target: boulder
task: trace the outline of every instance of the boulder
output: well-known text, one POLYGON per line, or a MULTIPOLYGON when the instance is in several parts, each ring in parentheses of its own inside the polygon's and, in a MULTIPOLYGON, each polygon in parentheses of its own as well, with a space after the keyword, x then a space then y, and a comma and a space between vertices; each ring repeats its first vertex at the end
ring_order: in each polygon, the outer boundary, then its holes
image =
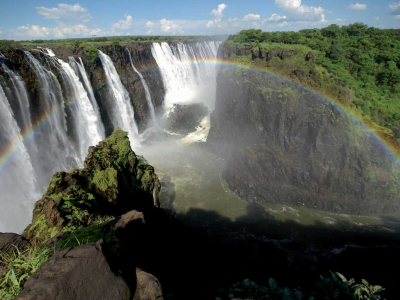
POLYGON ((144 216, 142 212, 139 212, 135 210, 133 210, 123 215, 117 219, 113 222, 113 228, 118 229, 128 229, 145 224, 144 216))
POLYGON ((23 237, 23 236, 13 233, 0 233, 0 252, 10 254, 18 249, 20 251, 22 251, 30 247, 31 245, 28 240, 23 237))
POLYGON ((77 228, 90 225, 104 220, 112 216, 116 217, 135 209, 145 211, 159 206, 158 196, 161 186, 153 167, 142 157, 138 156, 132 151, 126 132, 116 129, 112 135, 94 147, 90 147, 83 169, 77 169, 67 172, 58 172, 52 177, 47 191, 41 200, 37 201, 34 208, 32 222, 25 230, 23 234, 29 240, 36 244, 44 242, 62 231, 67 232, 73 231, 77 228))
POLYGON ((20 294, 16 299, 21 300, 37 300, 41 299, 64 300, 75 300, 104 299, 123 300, 130 299, 133 293, 135 288, 134 284, 128 284, 118 269, 110 263, 102 242, 100 242, 79 246, 72 249, 68 249, 58 252, 39 268, 26 282, 23 289, 20 294))
POLYGON ((137 282, 136 289, 133 300, 162 300, 164 299, 161 285, 157 278, 150 274, 138 268, 137 267, 136 272, 137 282))
POLYGON ((167 124, 167 129, 173 132, 184 135, 196 131, 196 127, 200 126, 201 121, 208 113, 208 108, 202 103, 183 104, 174 104, 174 105, 166 120, 167 124))

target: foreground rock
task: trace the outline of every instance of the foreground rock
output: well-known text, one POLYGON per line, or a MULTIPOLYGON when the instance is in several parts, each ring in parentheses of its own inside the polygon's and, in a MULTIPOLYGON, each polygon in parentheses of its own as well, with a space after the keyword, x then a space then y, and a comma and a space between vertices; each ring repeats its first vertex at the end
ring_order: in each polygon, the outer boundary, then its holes
POLYGON ((52 178, 47 191, 41 200, 36 203, 33 213, 32 224, 27 227, 23 235, 35 244, 40 243, 54 236, 61 231, 70 232, 82 226, 87 226, 106 219, 112 216, 116 217, 134 209, 145 211, 159 206, 158 195, 161 187, 157 176, 154 172, 154 168, 147 163, 144 158, 138 156, 131 150, 129 140, 126 133, 117 128, 112 135, 104 141, 99 143, 96 147, 90 147, 88 156, 85 161, 85 167, 81 170, 76 169, 68 172, 58 172, 52 178))
POLYGON ((399 167, 397 161, 368 130, 326 99, 295 84, 270 75, 253 72, 249 70, 238 70, 223 68, 218 77, 216 108, 212 115, 210 132, 207 142, 227 160, 223 176, 232 190, 247 202, 260 203, 266 202, 310 207, 333 211, 351 213, 392 212, 397 210, 400 205, 399 167))
POLYGON ((185 135, 191 132, 194 132, 198 126, 200 126, 201 121, 208 113, 208 109, 204 104, 200 103, 194 103, 190 104, 183 105, 179 104, 175 104, 168 116, 167 121, 167 129, 175 133, 185 135))
POLYGON ((20 251, 22 251, 30 247, 31 245, 28 240, 24 238, 24 237, 14 233, 0 233, 0 252, 3 253, 10 254, 14 252, 18 249, 20 251))
POLYGON ((50 299, 59 300, 116 299, 124 300, 129 299, 134 292, 134 285, 128 285, 117 269, 113 269, 109 262, 102 242, 84 245, 72 249, 68 249, 58 252, 35 273, 29 278, 20 294, 16 299, 23 300, 50 299))
POLYGON ((135 294, 133 300, 162 300, 164 299, 162 291, 162 287, 157 278, 150 274, 145 272, 137 267, 136 272, 137 282, 135 294))

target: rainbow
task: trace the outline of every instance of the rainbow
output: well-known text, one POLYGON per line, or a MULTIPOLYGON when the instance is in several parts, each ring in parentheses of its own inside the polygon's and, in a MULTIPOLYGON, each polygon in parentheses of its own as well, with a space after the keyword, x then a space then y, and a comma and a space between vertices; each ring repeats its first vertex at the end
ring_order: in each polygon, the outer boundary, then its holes
POLYGON ((63 103, 52 106, 49 111, 43 114, 33 123, 31 128, 25 130, 20 132, 20 135, 16 137, 11 141, 9 143, 0 153, 0 175, 5 168, 12 160, 13 155, 15 155, 16 151, 23 143, 33 139, 36 131, 44 126, 47 120, 52 114, 56 113, 59 108, 63 106, 63 103))
MULTIPOLYGON (((338 107, 365 130, 371 132, 376 139, 396 158, 398 163, 400 163, 400 149, 381 131, 377 131, 370 123, 366 121, 353 110, 339 101, 330 98, 316 91, 302 85, 289 78, 271 72, 261 67, 245 64, 231 60, 215 59, 210 59, 199 61, 195 59, 182 61, 182 63, 205 64, 209 64, 217 66, 223 66, 243 69, 265 74, 288 81, 298 87, 315 94, 325 101, 338 107)), ((54 105, 50 110, 43 114, 33 123, 31 128, 21 132, 21 136, 17 137, 8 144, 0 153, 0 173, 2 172, 11 160, 16 151, 15 151, 21 144, 34 137, 34 133, 39 129, 45 125, 46 121, 52 114, 56 113, 59 108, 63 106, 63 102, 57 105, 54 105)), ((140 68, 139 72, 158 68, 158 66, 150 66, 152 67, 140 68)))

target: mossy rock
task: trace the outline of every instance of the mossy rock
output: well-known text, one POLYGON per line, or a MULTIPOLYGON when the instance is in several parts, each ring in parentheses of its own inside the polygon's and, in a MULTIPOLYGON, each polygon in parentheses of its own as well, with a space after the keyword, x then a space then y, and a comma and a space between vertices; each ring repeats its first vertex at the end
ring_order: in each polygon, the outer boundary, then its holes
POLYGON ((127 133, 117 128, 110 137, 100 143, 95 147, 90 147, 83 169, 77 169, 67 172, 58 172, 51 178, 49 186, 43 198, 36 202, 33 213, 32 224, 26 228, 23 235, 34 243, 39 244, 54 236, 59 232, 71 232, 83 226, 87 226, 101 222, 110 217, 115 217, 134 209, 145 211, 159 206, 158 197, 161 185, 153 167, 143 158, 136 155, 131 148, 127 133))

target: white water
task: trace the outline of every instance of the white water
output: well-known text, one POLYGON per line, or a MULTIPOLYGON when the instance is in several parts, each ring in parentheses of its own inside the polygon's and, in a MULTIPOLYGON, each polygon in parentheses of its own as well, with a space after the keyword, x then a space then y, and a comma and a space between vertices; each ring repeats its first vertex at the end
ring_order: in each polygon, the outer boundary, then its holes
POLYGON ((156 118, 154 105, 153 105, 151 97, 150 91, 146 82, 144 78, 134 65, 133 62, 129 49, 126 48, 127 53, 128 52, 130 60, 130 63, 132 68, 137 74, 138 75, 143 86, 145 91, 145 96, 148 106, 150 113, 150 115, 154 125, 157 126, 158 126, 156 118))
POLYGON ((119 127, 123 130, 127 131, 130 140, 131 146, 134 149, 138 144, 138 129, 134 117, 134 113, 130 97, 127 91, 123 85, 118 74, 110 57, 99 50, 99 56, 103 66, 107 80, 108 87, 113 101, 112 123, 115 127, 119 127))
POLYGON ((38 160, 42 163, 42 169, 40 174, 43 174, 43 185, 46 186, 50 178, 54 172, 59 171, 66 170, 74 168, 79 161, 78 153, 73 148, 67 136, 67 129, 65 109, 61 87, 56 77, 51 71, 47 69, 28 51, 23 51, 30 61, 40 83, 40 96, 41 102, 45 106, 42 108, 43 122, 35 131, 37 143, 40 147, 38 160), (68 158, 69 162, 65 159, 68 158))
POLYGON ((96 113, 87 93, 83 85, 74 71, 69 64, 58 58, 54 58, 57 67, 63 79, 63 84, 65 88, 64 96, 65 96, 67 104, 72 111, 71 116, 74 121, 74 128, 76 135, 73 137, 76 139, 79 150, 79 158, 80 166, 83 166, 83 162, 87 155, 89 146, 93 146, 105 138, 105 133, 102 131, 103 127, 99 114, 96 113))
POLYGON ((8 100, 1 85, 0 87, 0 154, 5 156, 5 161, 1 163, 0 174, 0 192, 1 198, 0 207, 0 230, 3 232, 11 231, 16 232, 20 232, 30 223, 32 210, 35 202, 40 197, 35 179, 36 178, 29 154, 22 140, 20 129, 15 119, 8 100), (11 145, 16 145, 15 149, 12 149, 11 155, 7 156, 7 148, 11 145))
POLYGON ((156 61, 160 69, 166 90, 164 104, 167 109, 170 109, 174 103, 188 103, 201 102, 208 106, 210 111, 214 109, 216 93, 216 66, 208 61, 216 59, 219 42, 202 42, 193 44, 183 43, 178 43, 174 46, 167 43, 153 43, 151 48, 152 54, 156 61))
MULTIPOLYGON (((81 58, 79 56, 79 62, 76 61, 73 57, 69 57, 69 63, 75 71, 75 72, 80 78, 83 84, 91 102, 96 115, 97 115, 100 120, 101 120, 99 107, 95 98, 91 84, 85 69, 81 58)), ((101 133, 105 136, 105 131, 104 126, 102 122, 100 122, 100 129, 101 133)))

